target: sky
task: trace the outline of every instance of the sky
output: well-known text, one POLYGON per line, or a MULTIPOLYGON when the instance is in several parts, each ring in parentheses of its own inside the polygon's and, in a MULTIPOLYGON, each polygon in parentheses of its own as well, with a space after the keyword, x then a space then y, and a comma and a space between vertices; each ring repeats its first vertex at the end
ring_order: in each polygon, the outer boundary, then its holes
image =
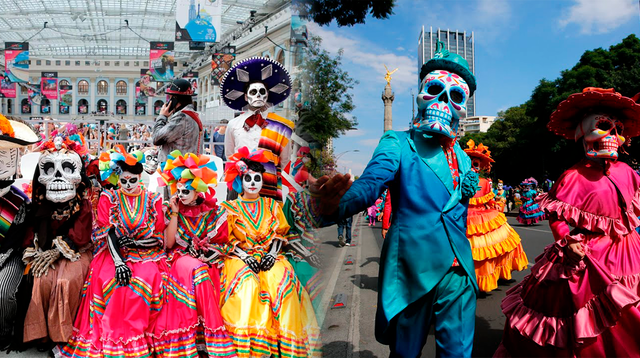
POLYGON ((454 0, 444 1, 422 0, 396 0, 395 13, 385 20, 367 18, 366 23, 348 27, 308 25, 309 32, 323 38, 323 47, 335 55, 340 48, 344 50, 342 69, 359 82, 353 90, 355 109, 351 114, 358 122, 357 128, 334 140, 334 153, 338 158, 338 171, 345 172, 351 170, 354 175, 361 175, 383 133, 383 104, 381 97, 385 84, 385 64, 390 70, 400 68, 392 77, 391 84, 395 94, 393 105, 393 130, 407 130, 412 116, 412 104, 411 91, 417 94, 418 74, 417 53, 419 36, 423 25, 428 32, 429 27, 474 32, 476 56, 475 61, 478 88, 476 92, 476 115, 494 116, 500 111, 525 102, 542 78, 552 80, 560 76, 561 71, 573 67, 585 51, 600 48, 608 49, 630 34, 640 35, 640 10, 638 0, 454 0))

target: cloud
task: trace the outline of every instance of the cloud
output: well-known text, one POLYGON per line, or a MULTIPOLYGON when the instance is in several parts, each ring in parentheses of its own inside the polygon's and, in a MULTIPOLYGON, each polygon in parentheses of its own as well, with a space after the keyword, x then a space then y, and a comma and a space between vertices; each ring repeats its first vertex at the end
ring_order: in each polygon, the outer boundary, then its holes
POLYGON ((374 79, 378 83, 384 83, 385 65, 391 70, 398 68, 398 71, 392 75, 392 83, 395 88, 407 90, 415 85, 417 76, 416 59, 408 56, 398 55, 381 48, 370 41, 363 39, 351 37, 353 35, 343 35, 336 32, 318 26, 311 23, 308 27, 311 33, 322 38, 322 45, 326 50, 336 54, 340 48, 344 50, 344 62, 348 61, 356 65, 360 68, 368 72, 367 79, 374 79))
POLYGON ((379 143, 380 139, 381 138, 372 138, 368 139, 365 139, 358 141, 359 144, 363 146, 367 146, 372 147, 370 146, 375 146, 379 143))
POLYGON ((362 129, 358 129, 354 130, 350 130, 346 131, 343 137, 360 137, 366 135, 367 131, 362 129))
POLYGON ((631 20, 638 17, 639 8, 637 0, 575 0, 573 5, 563 15, 559 20, 559 25, 564 28, 571 24, 579 25, 581 34, 600 34, 609 32, 631 20))
POLYGON ((400 46, 401 47, 396 48, 396 51, 400 52, 405 51, 407 50, 405 48, 400 46))
POLYGON ((343 171, 347 172, 351 170, 353 175, 361 175, 365 168, 368 163, 365 160, 364 162, 339 159, 337 163, 338 167, 336 168, 337 170, 342 172, 343 171))

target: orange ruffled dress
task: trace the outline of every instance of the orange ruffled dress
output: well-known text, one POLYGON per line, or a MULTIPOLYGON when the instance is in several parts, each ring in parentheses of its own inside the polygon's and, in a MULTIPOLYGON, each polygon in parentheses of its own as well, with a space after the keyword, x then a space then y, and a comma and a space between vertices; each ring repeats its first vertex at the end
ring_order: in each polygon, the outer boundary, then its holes
POLYGON ((506 215, 497 209, 499 205, 494 199, 495 194, 492 192, 490 182, 486 179, 480 178, 480 188, 474 197, 469 200, 469 205, 467 221, 467 236, 470 242, 474 261, 477 281, 481 291, 488 292, 496 289, 498 279, 511 279, 511 271, 516 270, 521 271, 527 267, 528 260, 522 246, 520 238, 516 232, 507 222, 506 215))

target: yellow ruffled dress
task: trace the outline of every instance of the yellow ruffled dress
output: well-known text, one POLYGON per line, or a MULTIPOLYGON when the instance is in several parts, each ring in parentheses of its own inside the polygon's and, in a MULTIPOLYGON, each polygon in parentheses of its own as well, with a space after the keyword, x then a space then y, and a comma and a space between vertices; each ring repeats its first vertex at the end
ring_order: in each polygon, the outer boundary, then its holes
POLYGON ((223 250, 226 255, 221 275, 221 312, 229 335, 233 340, 238 357, 259 357, 272 355, 276 357, 321 357, 321 346, 317 321, 309 295, 297 277, 292 266, 283 254, 278 254, 276 264, 269 270, 256 274, 241 260, 231 254, 236 246, 261 261, 263 256, 268 253, 274 239, 286 241, 285 236, 290 228, 279 204, 271 198, 263 197, 253 200, 246 200, 241 197, 236 200, 222 203, 221 206, 226 210, 229 229, 229 241, 223 250))
POLYGON ((478 285, 481 291, 488 292, 496 289, 498 279, 511 279, 511 273, 514 269, 519 271, 525 269, 529 263, 522 246, 520 238, 516 232, 507 222, 506 216, 498 209, 500 205, 494 200, 495 194, 492 192, 490 182, 484 178, 480 178, 480 188, 474 197, 470 199, 467 222, 467 236, 471 245, 478 285))

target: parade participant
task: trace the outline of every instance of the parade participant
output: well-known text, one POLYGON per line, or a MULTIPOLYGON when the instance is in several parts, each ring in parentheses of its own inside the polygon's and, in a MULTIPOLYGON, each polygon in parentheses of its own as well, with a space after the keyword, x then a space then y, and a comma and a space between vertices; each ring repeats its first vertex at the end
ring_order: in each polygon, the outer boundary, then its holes
POLYGON ((226 167, 225 176, 228 186, 242 194, 238 199, 222 203, 228 219, 229 231, 229 240, 224 249, 225 258, 222 272, 221 307, 222 315, 239 357, 273 355, 277 357, 319 357, 320 352, 319 329, 309 296, 296 275, 291 265, 282 254, 282 246, 287 244, 286 237, 290 228, 279 204, 274 199, 259 196, 263 181, 262 174, 265 170, 262 164, 269 160, 261 150, 248 154, 248 149, 242 148, 243 157, 232 156, 226 167))
MULTIPOLYGON (((241 147, 246 147, 251 151, 262 148, 269 161, 263 164, 266 170, 261 195, 270 197, 282 203, 281 180, 280 171, 290 162, 291 147, 290 138, 294 127, 294 123, 267 110, 272 107, 286 100, 291 90, 291 80, 285 67, 278 62, 265 57, 251 57, 237 63, 224 74, 221 86, 221 95, 225 102, 230 108, 245 112, 241 115, 229 121, 225 138, 225 151, 228 156, 239 151, 241 147)), ((229 198, 235 198, 233 193, 229 198)))
POLYGON ((197 357, 199 351, 207 354, 211 357, 235 357, 235 350, 231 340, 226 332, 219 308, 220 274, 218 267, 221 260, 219 246, 228 239, 227 217, 219 212, 213 190, 210 186, 216 183, 216 166, 207 156, 188 153, 184 155, 178 151, 173 151, 168 157, 162 168, 162 177, 170 187, 172 196, 165 206, 165 246, 168 251, 168 263, 170 267, 165 303, 158 319, 155 329, 158 333, 154 338, 154 350, 157 357, 197 357))
POLYGON ((5 350, 16 340, 22 341, 22 319, 16 320, 18 310, 17 291, 23 276, 24 266, 22 259, 22 246, 26 233, 25 217, 29 200, 21 190, 12 185, 16 176, 20 155, 20 148, 35 143, 39 141, 38 135, 24 123, 8 119, 0 113, 0 213, 3 223, 0 227, 0 350, 5 350))
POLYGON ((420 357, 432 322, 434 322, 438 356, 467 357, 471 355, 473 343, 477 287, 472 254, 466 235, 467 199, 474 195, 478 184, 478 176, 471 168, 471 162, 455 139, 459 121, 466 116, 467 101, 476 89, 476 80, 462 56, 443 50, 444 44, 438 41, 436 56, 422 66, 420 91, 417 98, 418 112, 411 129, 405 132, 386 131, 361 177, 350 185, 348 176, 336 175, 332 178, 322 177, 312 187, 312 193, 318 197, 328 223, 360 212, 372 204, 388 187, 392 201, 392 223, 384 241, 380 260, 379 287, 376 321, 376 339, 381 343, 390 345, 391 357, 420 357))
MULTIPOLYGON (((479 178, 479 188, 473 198, 469 199, 469 205, 467 219, 467 236, 470 243, 475 266, 476 278, 480 291, 487 292, 497 289, 497 281, 501 279, 510 280, 512 270, 520 271, 526 268, 528 264, 528 260, 522 246, 520 238, 514 229, 507 223, 507 219, 503 212, 503 205, 495 200, 495 195, 491 189, 491 184, 486 178, 479 178)), ((476 146, 474 140, 468 140, 465 152, 471 159, 473 170, 479 173, 490 173, 492 159, 488 148, 481 143, 476 146)))
POLYGON ((80 303, 82 287, 92 258, 91 250, 92 210, 89 198, 91 185, 86 175, 82 157, 87 154, 87 149, 81 141, 74 141, 66 137, 57 136, 41 145, 41 153, 32 183, 33 208, 26 217, 32 231, 22 258, 26 265, 27 279, 32 282, 31 297, 24 325, 24 342, 40 340, 42 349, 53 348, 53 343, 67 342, 73 331, 73 321, 80 303))
POLYGON ((368 226, 375 226, 377 215, 378 217, 378 212, 380 204, 382 203, 382 199, 378 198, 373 205, 372 205, 367 209, 367 213, 368 221, 369 221, 368 226))
MULTIPOLYGON (((303 188, 307 186, 307 181, 311 178, 307 167, 309 164, 311 159, 310 148, 306 146, 298 148, 297 155, 295 161, 290 161, 284 171, 297 183, 303 188)), ((293 185, 289 181, 285 181, 288 187, 290 192, 296 191, 293 185)), ((312 175, 311 177, 312 181, 313 179, 312 175)))
POLYGON ((146 148, 142 151, 146 159, 145 160, 143 166, 144 171, 149 175, 153 175, 156 171, 158 167, 158 148, 146 148))
POLYGON ((640 237, 635 229, 640 226, 640 177, 626 164, 616 160, 622 145, 640 134, 640 105, 636 102, 640 95, 630 98, 623 96, 612 89, 586 88, 580 93, 573 94, 561 103, 551 116, 548 129, 568 140, 582 140, 586 157, 562 174, 549 192, 539 199, 540 207, 549 214, 549 224, 555 240, 537 259, 528 277, 508 292, 502 303, 502 309, 507 318, 503 339, 495 356, 596 357, 640 357, 640 342, 637 338, 640 330, 639 288, 640 266, 640 237))
POLYGON ((545 220, 545 214, 544 212, 535 201, 535 199, 538 195, 536 190, 537 182, 534 178, 529 178, 524 180, 520 185, 524 187, 522 194, 522 203, 517 220, 522 224, 527 226, 536 224, 537 222, 545 220))
POLYGON ((194 93, 190 83, 184 79, 175 79, 165 91, 170 99, 161 107, 159 116, 156 119, 153 127, 152 138, 153 144, 160 147, 158 158, 159 163, 166 161, 168 154, 175 150, 178 150, 184 153, 194 153, 198 155, 203 153, 203 127, 198 114, 194 109, 192 102, 192 97, 194 93))
POLYGON ((126 153, 121 145, 117 145, 113 151, 100 153, 100 168, 102 180, 119 185, 119 189, 103 190, 98 205, 97 227, 92 236, 95 248, 95 253, 85 284, 81 306, 75 321, 73 335, 65 345, 56 349, 56 355, 67 357, 101 357, 105 356, 128 357, 150 356, 153 350, 150 342, 156 322, 166 291, 163 287, 163 273, 168 272, 162 237, 165 228, 160 195, 143 190, 140 183, 144 157, 141 151, 126 153))
POLYGON ((493 191, 495 195, 495 199, 496 201, 500 206, 498 209, 503 213, 506 206, 507 200, 507 195, 506 190, 505 190, 503 185, 504 185, 502 180, 498 180, 497 188, 493 190, 493 191))

